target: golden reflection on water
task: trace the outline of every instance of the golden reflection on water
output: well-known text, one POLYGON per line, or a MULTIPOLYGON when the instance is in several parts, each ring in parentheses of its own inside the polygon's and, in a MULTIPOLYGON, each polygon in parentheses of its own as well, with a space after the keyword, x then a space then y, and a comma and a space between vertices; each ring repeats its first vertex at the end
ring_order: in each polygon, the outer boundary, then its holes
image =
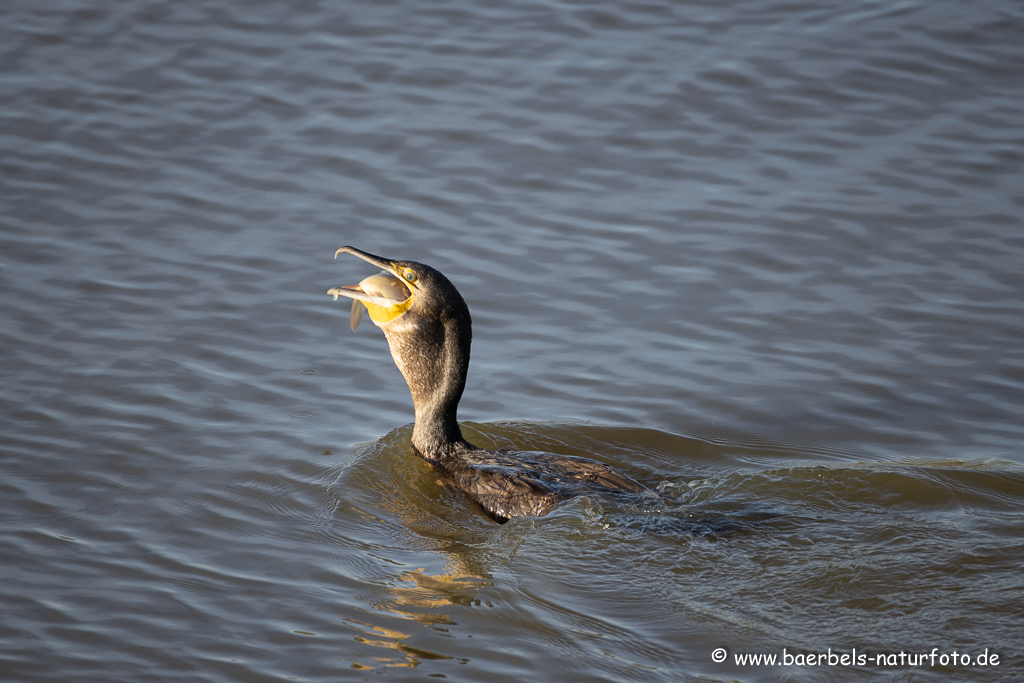
MULTIPOLYGON (((407 428, 399 428, 372 445, 365 462, 374 464, 373 471, 368 473, 365 485, 377 494, 368 508, 348 502, 346 507, 351 513, 379 528, 390 528, 404 537, 403 546, 416 547, 429 552, 437 564, 380 575, 374 581, 376 594, 369 601, 367 614, 389 616, 386 627, 355 619, 348 620, 358 631, 354 639, 377 650, 371 661, 353 662, 353 668, 417 667, 422 661, 454 658, 448 655, 409 645, 425 627, 443 631, 456 625, 450 606, 466 607, 481 604, 478 593, 494 585, 487 571, 489 563, 473 550, 474 543, 487 543, 494 525, 488 522, 487 532, 475 534, 471 526, 456 526, 431 511, 437 505, 461 504, 462 492, 453 493, 431 467, 409 453, 407 428), (447 502, 446 495, 453 495, 453 500, 447 502)), ((521 538, 497 551, 497 555, 514 554, 521 538)), ((388 555, 389 542, 385 542, 373 550, 375 557, 388 555)), ((493 559, 496 548, 490 545, 486 555, 493 559)))
MULTIPOLYGON (((433 575, 426 574, 424 568, 402 573, 397 577, 414 586, 400 587, 393 589, 395 607, 404 606, 419 608, 435 608, 450 604, 467 605, 473 604, 477 589, 494 585, 488 578, 466 573, 454 561, 447 566, 448 573, 433 575)), ((410 617, 422 623, 437 623, 438 615, 408 612, 410 617)), ((391 610, 406 613, 395 609, 391 610)))
MULTIPOLYGON (((424 568, 401 572, 391 577, 396 583, 389 585, 381 600, 374 606, 399 618, 416 622, 422 626, 457 625, 448 613, 435 611, 449 605, 469 605, 475 602, 477 589, 491 586, 492 582, 487 578, 460 572, 457 558, 449 562, 444 573, 434 575, 426 574, 424 568)), ((393 656, 382 655, 372 658, 378 666, 411 668, 418 666, 421 660, 453 659, 451 656, 411 646, 406 641, 415 634, 349 619, 350 623, 356 625, 363 633, 354 637, 357 642, 393 652, 393 656)), ((351 667, 359 669, 374 669, 355 660, 351 667)))
MULTIPOLYGON (((394 519, 401 519, 406 532, 415 536, 420 542, 429 539, 444 566, 440 573, 432 574, 424 567, 383 576, 377 584, 380 593, 369 605, 376 611, 397 619, 386 627, 352 619, 347 620, 360 632, 354 637, 357 642, 377 648, 379 653, 371 659, 373 663, 353 661, 352 668, 369 669, 380 667, 415 667, 425 660, 453 659, 448 655, 413 646, 408 642, 425 627, 442 628, 457 625, 446 607, 452 605, 467 606, 479 603, 477 596, 480 589, 492 586, 494 582, 479 569, 473 569, 474 562, 459 552, 460 544, 453 546, 438 537, 437 529, 424 528, 423 520, 431 517, 424 515, 419 498, 395 487, 386 491, 376 503, 394 519), (406 630, 398 620, 416 623, 406 630)), ((374 518, 378 516, 353 508, 357 513, 374 518)))

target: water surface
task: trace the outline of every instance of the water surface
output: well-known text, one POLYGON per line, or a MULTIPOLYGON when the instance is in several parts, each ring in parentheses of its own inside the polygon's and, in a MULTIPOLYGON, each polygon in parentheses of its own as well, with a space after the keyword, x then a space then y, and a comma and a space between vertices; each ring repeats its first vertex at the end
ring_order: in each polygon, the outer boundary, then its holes
POLYGON ((1019 680, 1024 619, 1024 374, 1023 9, 1013 2, 622 3, 192 2, 13 2, 0 9, 0 416, 0 606, 0 672, 10 681, 543 680, 584 681, 1019 680), (324 292, 373 274, 362 261, 330 257, 343 244, 437 266, 461 289, 475 317, 473 363, 459 416, 474 444, 594 456, 661 490, 678 504, 646 507, 595 498, 578 499, 545 518, 496 525, 409 453, 411 398, 376 328, 348 331, 348 307, 324 292), (735 654, 801 652, 999 654, 999 665, 738 666, 735 654))

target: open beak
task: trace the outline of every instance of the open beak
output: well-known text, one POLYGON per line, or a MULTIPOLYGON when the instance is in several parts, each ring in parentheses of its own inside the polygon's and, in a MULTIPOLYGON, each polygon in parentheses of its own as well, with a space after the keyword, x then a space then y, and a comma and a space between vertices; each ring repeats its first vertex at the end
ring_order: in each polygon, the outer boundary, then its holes
POLYGON ((350 321, 351 329, 356 330, 365 311, 369 312, 371 319, 377 324, 389 322, 406 312, 413 302, 414 292, 411 285, 395 275, 394 262, 351 247, 341 247, 335 254, 335 259, 339 253, 350 253, 365 261, 382 268, 384 272, 365 278, 359 284, 332 288, 326 292, 337 300, 339 295, 353 299, 350 321))

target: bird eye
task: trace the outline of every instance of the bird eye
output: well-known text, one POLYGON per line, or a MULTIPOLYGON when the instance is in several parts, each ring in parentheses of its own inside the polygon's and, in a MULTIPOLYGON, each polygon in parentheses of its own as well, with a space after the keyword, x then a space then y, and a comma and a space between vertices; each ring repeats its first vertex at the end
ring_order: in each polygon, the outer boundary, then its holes
POLYGON ((416 282, 417 278, 417 274, 412 270, 408 269, 404 271, 404 277, 407 282, 412 283, 416 282))

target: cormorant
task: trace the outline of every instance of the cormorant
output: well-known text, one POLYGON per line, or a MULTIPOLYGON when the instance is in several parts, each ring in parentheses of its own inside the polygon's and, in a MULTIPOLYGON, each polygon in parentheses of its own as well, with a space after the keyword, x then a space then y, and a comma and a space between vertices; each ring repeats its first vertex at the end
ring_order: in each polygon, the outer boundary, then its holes
POLYGON ((533 452, 498 452, 481 449, 464 440, 457 421, 457 408, 464 389, 469 363, 472 332, 469 308, 455 286, 439 271, 420 262, 386 259, 346 245, 334 254, 349 253, 384 270, 381 274, 368 277, 358 285, 333 288, 327 292, 336 299, 340 295, 354 299, 350 325, 355 331, 365 309, 374 323, 384 331, 394 360, 409 385, 415 408, 415 423, 412 438, 413 451, 449 476, 455 484, 499 523, 517 516, 537 516, 549 513, 557 504, 572 497, 588 493, 613 492, 659 497, 656 493, 605 464, 588 458, 533 452))

